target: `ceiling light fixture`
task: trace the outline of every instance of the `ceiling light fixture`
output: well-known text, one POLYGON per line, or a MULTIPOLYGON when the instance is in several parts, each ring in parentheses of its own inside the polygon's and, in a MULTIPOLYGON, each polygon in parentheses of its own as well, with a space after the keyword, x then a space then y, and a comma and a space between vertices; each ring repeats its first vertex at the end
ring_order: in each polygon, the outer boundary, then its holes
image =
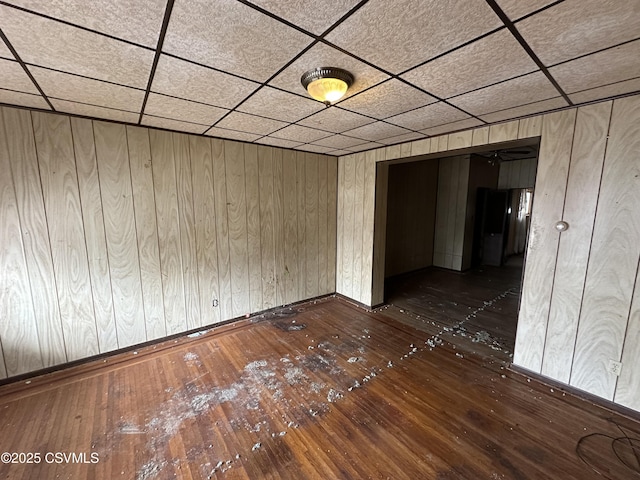
POLYGON ((354 78, 350 72, 339 68, 331 67, 320 67, 302 74, 301 81, 303 86, 308 92, 311 97, 324 103, 329 106, 336 102, 345 95, 349 87, 353 84, 354 78))

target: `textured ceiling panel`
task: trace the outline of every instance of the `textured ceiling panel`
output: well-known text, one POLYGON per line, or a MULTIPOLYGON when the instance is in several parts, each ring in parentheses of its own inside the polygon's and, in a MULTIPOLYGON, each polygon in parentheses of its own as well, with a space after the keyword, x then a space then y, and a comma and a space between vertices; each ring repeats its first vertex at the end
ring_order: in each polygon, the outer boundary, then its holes
POLYGON ((13 60, 14 58, 8 47, 6 45, 2 39, 0 39, 0 57, 13 60))
POLYGON ((306 127, 298 125, 291 125, 271 134, 272 137, 285 139, 302 141, 308 143, 333 135, 331 133, 306 127))
POLYGON ((288 140, 275 138, 271 137, 263 137, 256 142, 258 143, 279 147, 286 148, 294 148, 302 145, 301 142, 292 141, 288 140))
POLYGON ((0 86, 7 89, 30 93, 38 94, 39 92, 23 68, 18 62, 2 59, 0 59, 0 86))
POLYGON ((451 0, 444 2, 436 0, 395 0, 391 6, 389 0, 372 0, 329 34, 327 40, 392 73, 399 73, 403 71, 502 25, 499 19, 484 0, 451 0))
POLYGON ((565 0, 565 1, 518 23, 517 28, 544 64, 550 66, 569 59, 640 37, 640 0, 565 0))
POLYGON ((335 133, 340 133, 366 124, 376 122, 371 118, 344 110, 338 107, 326 108, 311 116, 299 122, 302 125, 328 131, 335 133))
POLYGON ((164 51, 257 81, 265 81, 287 63, 300 50, 311 43, 312 38, 235 0, 176 0, 163 47, 164 51))
POLYGON ((450 99, 451 103, 474 115, 479 115, 551 98, 558 96, 558 92, 542 72, 536 72, 530 74, 450 99))
POLYGON ((332 147, 340 149, 347 149, 351 147, 365 143, 362 139, 350 137, 338 134, 330 137, 313 142, 316 145, 332 147))
POLYGON ((325 105, 319 102, 275 89, 267 87, 260 90, 241 105, 237 109, 243 112, 258 115, 283 121, 294 122, 309 115, 325 108, 325 105))
POLYGON ((266 135, 272 132, 287 126, 287 123, 267 118, 246 114, 239 112, 232 112, 216 124, 217 127, 240 131, 248 133, 257 134, 261 136, 266 135))
POLYGON ((388 145, 400 143, 407 142, 420 139, 425 138, 425 135, 417 132, 412 132, 404 134, 377 140, 381 143, 388 145))
POLYGON ((226 108, 232 108, 258 88, 259 84, 175 58, 163 54, 159 59, 152 86, 153 91, 226 108))
POLYGON ((208 126, 206 125, 201 125, 164 118, 156 117, 148 115, 144 115, 142 119, 142 125, 150 126, 165 129, 200 134, 207 130, 208 126))
POLYGON ((144 90, 131 88, 50 70, 37 67, 30 67, 30 71, 46 95, 54 98, 105 107, 136 112, 140 110, 145 94, 144 90))
POLYGON ((157 94, 150 93, 145 109, 145 115, 162 116, 176 120, 187 121, 204 125, 211 125, 224 116, 229 111, 220 108, 157 94))
POLYGON ((437 99, 419 90, 396 79, 391 80, 376 86, 358 95, 339 103, 340 107, 369 116, 382 119, 404 112, 410 109, 429 104, 437 102, 437 99))
POLYGON ((0 5, 0 26, 24 62, 130 86, 146 88, 154 55, 153 51, 130 45, 126 43, 27 13, 6 6, 0 5))
POLYGON ((640 90, 640 0, 494 0, 366 0, 91 0, 10 0, 0 2, 0 26, 9 43, 0 42, 0 103, 49 110, 48 100, 60 112, 138 124, 142 112, 142 125, 322 153, 358 151, 540 113, 570 106, 564 94, 577 104, 623 95, 640 90), (346 96, 332 109, 310 98, 299 83, 302 73, 324 65, 348 69, 356 79, 346 96), (515 38, 489 5, 499 5, 523 36, 515 38), (531 48, 548 68, 539 69, 526 47, 531 48), (38 85, 34 84, 16 60, 23 59, 38 85), (173 3, 171 15, 165 18, 165 8, 173 3), (12 56, 9 46, 16 48, 19 58, 12 56), (39 84, 46 96, 37 95, 39 84))
POLYGON ((68 0, 10 0, 9 3, 103 33, 150 47, 156 47, 166 6, 166 0, 92 0, 88 1, 68 0))
POLYGON ((395 116, 387 119, 388 122, 414 130, 421 130, 438 125, 449 123, 455 121, 464 119, 470 116, 453 107, 441 102, 430 105, 395 116))
POLYGON ((566 107, 568 103, 561 97, 558 97, 546 100, 499 111, 484 115, 480 117, 487 122, 497 122, 510 119, 559 108, 566 107))
POLYGON ((640 92, 640 77, 627 81, 616 83, 601 87, 569 95, 570 99, 575 103, 589 102, 592 101, 633 92, 640 92))
POLYGON ((429 128, 422 130, 422 133, 431 136, 439 135, 444 133, 469 129, 481 125, 483 122, 475 118, 469 118, 457 121, 429 128))
POLYGON ((307 71, 320 67, 328 66, 342 68, 354 74, 354 84, 348 89, 345 99, 359 92, 388 78, 386 74, 338 50, 323 43, 315 45, 270 82, 271 85, 296 93, 305 95, 306 93, 300 81, 302 75, 307 71))
POLYGON ((0 103, 18 105, 26 107, 44 109, 48 110, 50 109, 46 102, 42 96, 7 90, 0 89, 0 103))
POLYGON ((511 20, 516 20, 520 18, 552 3, 557 0, 497 0, 497 2, 501 8, 511 20))
POLYGON ((310 32, 318 35, 322 33, 335 23, 360 1, 357 0, 252 0, 252 3, 259 6, 292 23, 310 32))
POLYGON ((634 78, 640 77, 640 41, 635 41, 630 43, 577 59, 552 68, 550 72, 567 93, 572 93, 634 78))
POLYGON ((77 103, 62 100, 52 99, 51 101, 54 107, 58 111, 84 116, 130 123, 137 123, 139 115, 135 113, 96 106, 77 103))
POLYGON ((345 132, 345 135, 362 139, 363 140, 375 141, 393 136, 409 133, 406 129, 384 122, 376 122, 345 132))
POLYGON ((263 135, 250 134, 250 133, 234 131, 235 130, 229 130, 216 127, 213 127, 204 134, 211 136, 225 138, 248 142, 252 142, 256 140, 263 135))
POLYGON ((489 36, 477 41, 404 74, 402 77, 412 83, 442 98, 446 98, 460 94, 517 76, 537 70, 536 64, 506 28, 489 36))

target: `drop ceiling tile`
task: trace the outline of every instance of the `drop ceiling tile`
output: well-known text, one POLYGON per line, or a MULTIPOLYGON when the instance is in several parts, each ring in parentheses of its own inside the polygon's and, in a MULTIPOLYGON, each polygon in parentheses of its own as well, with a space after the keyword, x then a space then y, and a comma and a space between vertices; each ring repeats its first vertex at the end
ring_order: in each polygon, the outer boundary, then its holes
POLYGON ((42 96, 8 90, 0 89, 0 103, 42 109, 50 110, 50 108, 42 96))
POLYGON ((408 133, 383 139, 379 140, 380 143, 387 145, 402 143, 425 138, 425 135, 417 132, 408 133))
POLYGON ((230 108, 234 107, 256 89, 259 84, 175 58, 161 54, 153 80, 152 90, 156 92, 209 104, 225 108, 230 108))
POLYGON ((108 119, 121 122, 132 123, 137 123, 140 115, 137 113, 101 107, 97 106, 71 102, 63 100, 51 99, 52 104, 57 111, 95 118, 104 119, 108 119))
POLYGON ((364 125, 375 122, 375 119, 363 116, 334 106, 335 107, 326 108, 311 116, 300 121, 298 124, 328 131, 335 133, 340 133, 364 125))
POLYGON ((414 130, 421 130, 438 125, 468 118, 470 116, 443 102, 438 103, 433 104, 392 117, 386 120, 391 123, 405 127, 414 130))
POLYGON ((2 39, 0 37, 0 57, 8 59, 13 60, 15 59, 13 55, 2 39))
POLYGON ((541 71, 533 73, 449 99, 451 103, 474 115, 479 115, 522 105, 555 97, 560 94, 541 71))
POLYGON ((515 20, 538 10, 557 0, 529 0, 525 1, 519 0, 497 0, 497 2, 501 8, 511 20, 515 20))
POLYGON ((399 73, 502 25, 499 19, 484 0, 450 0, 446 2, 434 0, 396 0, 391 6, 388 0, 371 0, 328 35, 327 40, 384 69, 393 73, 399 73))
POLYGON ((327 147, 315 145, 308 144, 304 144, 294 148, 300 150, 301 150, 309 152, 325 154, 333 150, 333 148, 331 147, 327 147))
POLYGON ((289 140, 281 139, 270 137, 264 137, 256 141, 256 143, 260 143, 262 144, 285 148, 294 148, 302 145, 302 143, 289 140))
POLYGON ((169 118, 177 120, 205 125, 212 125, 226 114, 228 110, 203 104, 152 93, 150 93, 145 108, 144 113, 147 115, 169 118))
POLYGON ((577 104, 591 101, 604 99, 615 96, 640 91, 640 78, 636 78, 634 79, 616 83, 568 95, 571 101, 577 104))
POLYGON ((410 132, 404 128, 384 122, 377 122, 344 132, 346 135, 364 140, 375 141, 393 136, 406 134, 410 132))
POLYGON ((352 154, 353 152, 346 150, 333 150, 329 152, 330 155, 335 156, 342 156, 352 154))
POLYGON ((107 0, 73 1, 11 0, 9 3, 46 15, 110 35, 150 47, 155 48, 157 44, 166 6, 166 0, 107 0))
POLYGON ((324 0, 320 1, 314 0, 252 0, 253 4, 257 5, 279 17, 284 19, 308 31, 319 35, 322 33, 347 13, 360 1, 358 0, 324 0))
POLYGON ((238 107, 239 111, 288 122, 295 122, 309 115, 325 108, 325 105, 320 102, 295 95, 268 87, 261 89, 253 95, 246 101, 238 107))
POLYGON ((565 107, 568 106, 567 102, 561 97, 557 97, 539 102, 532 103, 483 115, 480 118, 487 122, 492 123, 524 116, 565 107))
POLYGON ((263 117, 256 116, 234 111, 232 112, 216 124, 217 127, 261 135, 267 135, 286 126, 288 123, 263 117))
POLYGON ((32 66, 28 68, 46 95, 54 98, 122 110, 139 111, 142 105, 145 92, 140 90, 73 75, 32 66))
POLYGON ((542 62, 549 66, 630 40, 638 38, 640 31, 640 0, 609 1, 595 0, 566 0, 561 3, 517 23, 517 28, 542 62))
POLYGON ((373 142, 366 142, 361 144, 350 147, 347 149, 350 153, 368 150, 376 148, 384 147, 385 146, 381 143, 373 142))
POLYGON ((347 98, 359 92, 388 78, 386 74, 326 44, 318 43, 289 66, 269 83, 272 85, 296 93, 306 95, 306 91, 302 87, 300 79, 305 72, 315 68, 329 66, 342 68, 350 72, 354 77, 354 82, 347 92, 344 98, 347 98))
POLYGON ((382 84, 375 86, 364 92, 339 103, 340 107, 366 115, 380 119, 387 118, 417 107, 437 102, 437 99, 429 95, 396 79, 393 79, 382 84))
POLYGON ((186 122, 165 118, 153 116, 145 114, 142 119, 142 125, 183 132, 201 134, 210 127, 207 125, 202 125, 186 122))
POLYGON ((4 32, 22 59, 27 63, 42 66, 134 87, 146 88, 154 55, 153 51, 138 47, 97 34, 0 5, 0 15, 4 32))
POLYGON ((527 73, 537 70, 537 66, 515 38, 506 28, 468 45, 402 75, 404 79, 442 98, 446 98, 463 93, 527 73))
POLYGON ((307 143, 309 143, 332 135, 331 133, 298 125, 291 125, 271 134, 272 137, 285 139, 307 143))
POLYGON ((184 1, 177 0, 174 6, 164 42, 163 50, 169 53, 245 77, 262 82, 275 73, 311 42, 312 38, 294 29, 235 0, 196 0, 184 1))
POLYGON ((338 134, 313 142, 313 144, 323 146, 331 147, 337 149, 346 149, 363 143, 362 139, 350 137, 338 134))
POLYGON ((483 124, 483 122, 475 118, 468 118, 466 119, 441 125, 422 130, 422 134, 423 133, 430 136, 434 136, 456 131, 469 129, 483 124))
POLYGON ((0 59, 0 88, 19 91, 29 93, 39 94, 37 89, 27 74, 18 62, 4 59, 0 59))
POLYGON ((634 78, 640 77, 640 40, 590 55, 553 67, 549 71, 566 93, 572 93, 634 78))
POLYGON ((262 136, 233 130, 224 129, 224 128, 213 127, 206 132, 205 131, 205 135, 236 140, 248 142, 252 142, 256 140, 262 136))

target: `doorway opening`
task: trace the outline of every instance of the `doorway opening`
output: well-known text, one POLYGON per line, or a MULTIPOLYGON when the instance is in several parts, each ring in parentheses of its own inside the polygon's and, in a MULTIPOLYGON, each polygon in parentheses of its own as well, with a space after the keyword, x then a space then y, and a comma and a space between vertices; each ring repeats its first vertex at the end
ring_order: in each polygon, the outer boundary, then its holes
POLYGON ((386 240, 385 247, 385 303, 396 306, 414 316, 412 323, 419 329, 421 322, 435 322, 447 331, 456 330, 460 337, 468 336, 490 348, 502 360, 509 361, 514 348, 521 288, 532 205, 534 196, 539 141, 527 144, 503 144, 454 156, 436 158, 432 156, 408 163, 392 163, 388 167, 386 240))

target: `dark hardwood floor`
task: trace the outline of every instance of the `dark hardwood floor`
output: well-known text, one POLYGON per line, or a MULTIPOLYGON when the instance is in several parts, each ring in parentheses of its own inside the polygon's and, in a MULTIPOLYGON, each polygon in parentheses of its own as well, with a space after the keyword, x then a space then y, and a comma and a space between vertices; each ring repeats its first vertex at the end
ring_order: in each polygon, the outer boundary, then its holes
POLYGON ((385 302, 399 308, 407 315, 399 320, 409 324, 415 328, 422 329, 427 325, 436 325, 445 333, 458 336, 469 336, 478 344, 491 347, 491 356, 508 362, 512 356, 515 341, 522 272, 522 262, 517 258, 513 258, 507 265, 500 267, 483 266, 461 273, 433 267, 387 279, 385 285, 385 302))
MULTIPOLYGON (((0 477, 14 479, 207 479, 211 478, 374 479, 639 479, 636 460, 623 437, 614 453, 613 439, 624 436, 640 438, 640 423, 508 370, 501 360, 485 356, 491 345, 442 329, 442 319, 434 318, 413 329, 401 308, 391 305, 370 313, 339 298, 330 297, 161 344, 0 387, 0 452, 39 452, 41 463, 0 465, 0 477), (47 452, 86 454, 87 463, 45 462, 47 452)), ((473 304, 459 309, 466 315, 473 304)))

